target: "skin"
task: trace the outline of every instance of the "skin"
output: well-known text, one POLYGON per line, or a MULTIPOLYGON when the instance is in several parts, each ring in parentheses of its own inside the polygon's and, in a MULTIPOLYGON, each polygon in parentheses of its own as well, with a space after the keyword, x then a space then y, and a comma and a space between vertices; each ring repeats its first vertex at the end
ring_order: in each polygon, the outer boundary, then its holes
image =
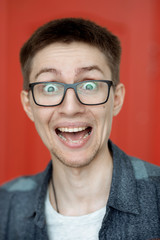
MULTIPOLYGON (((33 121, 38 132, 42 140, 50 152, 54 168, 54 181, 60 213, 64 215, 83 215, 97 210, 106 205, 108 197, 111 183, 113 166, 112 157, 109 151, 107 143, 110 135, 113 117, 119 113, 123 104, 125 92, 124 85, 119 83, 114 91, 111 86, 110 96, 108 102, 102 105, 96 106, 90 106, 82 105, 77 99, 73 89, 69 89, 62 104, 54 107, 41 107, 36 105, 33 101, 31 92, 21 91, 21 97, 22 105, 29 118, 33 121), (56 133, 55 129, 59 127, 65 127, 70 129, 80 127, 85 127, 88 126, 92 127, 92 132, 86 139, 76 143, 63 141, 56 133)), ((66 83, 73 83, 85 80, 112 80, 111 73, 104 54, 94 47, 84 43, 73 42, 69 44, 57 43, 52 44, 39 51, 34 57, 30 77, 30 82, 51 81, 56 81, 66 83)), ((50 200, 54 208, 56 208, 54 196, 51 184, 49 185, 50 200)))

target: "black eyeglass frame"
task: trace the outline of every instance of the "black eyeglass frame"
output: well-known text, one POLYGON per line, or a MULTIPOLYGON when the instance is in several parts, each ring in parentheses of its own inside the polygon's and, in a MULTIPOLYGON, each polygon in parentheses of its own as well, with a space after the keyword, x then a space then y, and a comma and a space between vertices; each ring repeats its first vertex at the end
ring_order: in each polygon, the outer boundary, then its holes
POLYGON ((101 105, 107 102, 109 98, 110 92, 111 85, 112 86, 114 86, 113 82, 110 80, 87 80, 87 81, 79 82, 72 84, 67 84, 59 82, 38 82, 30 83, 29 86, 29 90, 31 90, 33 99, 36 105, 44 107, 52 107, 60 105, 63 101, 65 97, 65 95, 68 89, 74 89, 74 91, 79 102, 84 105, 94 106, 97 105, 101 105), (94 82, 105 82, 108 86, 108 94, 106 100, 104 102, 96 104, 87 104, 82 102, 79 97, 77 91, 77 86, 80 84, 87 82, 90 82, 88 81, 94 82), (54 83, 64 86, 64 93, 62 99, 59 104, 53 105, 44 105, 37 103, 34 95, 34 86, 37 85, 41 84, 45 84, 47 83, 54 83))

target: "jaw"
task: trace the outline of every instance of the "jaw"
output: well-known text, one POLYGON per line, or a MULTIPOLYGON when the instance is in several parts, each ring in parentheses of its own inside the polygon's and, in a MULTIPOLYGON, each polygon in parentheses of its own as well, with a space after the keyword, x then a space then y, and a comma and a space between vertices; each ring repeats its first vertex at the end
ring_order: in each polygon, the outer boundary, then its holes
POLYGON ((58 167, 59 165, 63 164, 64 168, 66 166, 70 168, 82 168, 88 166, 93 162, 98 158, 102 159, 102 152, 106 151, 107 147, 102 146, 101 142, 98 135, 98 131, 94 125, 91 126, 91 124, 87 126, 87 125, 82 127, 82 125, 78 124, 78 127, 74 125, 74 127, 70 125, 71 126, 66 127, 66 123, 65 125, 60 125, 55 128, 54 133, 54 143, 52 142, 50 146, 50 150, 54 165, 58 167))
MULTIPOLYGON (((64 140, 60 137, 58 135, 58 140, 51 150, 51 155, 53 160, 53 164, 58 167, 60 163, 60 165, 66 167, 73 168, 73 169, 77 168, 77 170, 85 167, 90 165, 90 164, 97 154, 99 147, 97 140, 93 141, 92 135, 93 135, 92 129, 91 133, 89 130, 88 134, 88 136, 82 139, 74 140, 64 140)), ((85 132, 84 135, 82 136, 85 136, 85 132)))

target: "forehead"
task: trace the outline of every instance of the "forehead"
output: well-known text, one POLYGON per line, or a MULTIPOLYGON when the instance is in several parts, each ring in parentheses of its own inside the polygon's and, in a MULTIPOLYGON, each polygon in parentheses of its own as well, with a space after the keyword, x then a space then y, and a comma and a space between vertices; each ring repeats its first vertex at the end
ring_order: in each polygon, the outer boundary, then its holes
POLYGON ((108 66, 106 57, 98 48, 85 43, 79 42, 73 42, 71 43, 54 43, 47 46, 41 50, 36 53, 32 61, 31 76, 35 75, 43 69, 52 68, 56 69, 58 71, 66 73, 72 71, 76 72, 78 68, 79 69, 91 66, 97 66, 97 69, 100 68, 105 75, 105 72, 110 72, 110 70, 108 66))

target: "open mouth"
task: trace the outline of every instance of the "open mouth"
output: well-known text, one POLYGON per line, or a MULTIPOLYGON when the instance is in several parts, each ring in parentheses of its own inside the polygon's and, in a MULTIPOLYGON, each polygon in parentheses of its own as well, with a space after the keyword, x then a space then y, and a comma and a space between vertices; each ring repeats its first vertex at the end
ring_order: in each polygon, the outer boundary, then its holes
POLYGON ((65 128, 61 127, 63 128, 57 128, 56 130, 56 134, 64 141, 70 143, 80 143, 84 141, 91 133, 92 131, 92 127, 83 127, 71 128, 63 127, 65 128))

